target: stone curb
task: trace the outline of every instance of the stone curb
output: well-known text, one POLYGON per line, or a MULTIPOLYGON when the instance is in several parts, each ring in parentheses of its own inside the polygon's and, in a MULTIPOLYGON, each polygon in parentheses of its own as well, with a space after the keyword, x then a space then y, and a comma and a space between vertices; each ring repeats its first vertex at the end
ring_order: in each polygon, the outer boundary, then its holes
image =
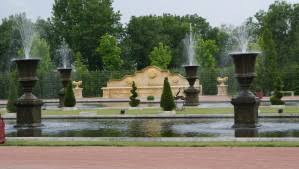
POLYGON ((166 142, 299 142, 299 138, 234 138, 230 137, 214 138, 188 138, 182 137, 168 138, 164 137, 156 138, 150 138, 144 137, 140 138, 132 137, 7 137, 8 142, 9 141, 19 141, 23 140, 28 141, 84 141, 113 142, 166 142))
MULTIPOLYGON (((224 118, 229 119, 227 118, 232 118, 235 116, 228 114, 229 115, 223 114, 217 114, 213 115, 147 115, 143 116, 135 115, 115 115, 111 116, 107 115, 51 115, 43 116, 42 119, 193 119, 212 118, 216 119, 220 118, 224 118)), ((299 118, 299 115, 282 115, 271 114, 267 115, 260 115, 259 118, 299 118)), ((14 116, 9 116, 3 115, 5 116, 1 116, 6 120, 14 120, 17 118, 14 116)))

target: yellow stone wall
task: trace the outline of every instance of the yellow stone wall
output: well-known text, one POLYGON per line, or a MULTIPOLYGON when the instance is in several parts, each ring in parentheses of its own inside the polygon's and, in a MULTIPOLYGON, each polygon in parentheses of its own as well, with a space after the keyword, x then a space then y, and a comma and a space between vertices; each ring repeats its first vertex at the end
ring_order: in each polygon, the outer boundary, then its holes
MULTIPOLYGON (((111 80, 107 83, 107 87, 102 88, 103 92, 103 98, 107 98, 124 99, 129 98, 131 94, 130 92, 132 83, 134 80, 138 89, 137 91, 140 98, 147 98, 147 96, 155 96, 156 98, 160 98, 162 91, 165 76, 168 77, 172 90, 173 94, 176 95, 180 88, 182 89, 180 95, 184 95, 182 90, 189 86, 188 81, 184 77, 179 74, 171 73, 169 71, 163 70, 157 67, 153 66, 149 66, 142 70, 137 72, 133 75, 127 75, 120 80, 111 80)), ((195 86, 197 88, 201 91, 202 87, 197 79, 195 86)))

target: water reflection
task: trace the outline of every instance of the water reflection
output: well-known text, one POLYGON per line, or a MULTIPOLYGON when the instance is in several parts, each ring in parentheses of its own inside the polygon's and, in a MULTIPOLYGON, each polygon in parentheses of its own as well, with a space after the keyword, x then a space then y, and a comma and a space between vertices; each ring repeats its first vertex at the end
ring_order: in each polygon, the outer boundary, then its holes
POLYGON ((14 135, 14 136, 21 137, 41 137, 42 135, 42 129, 40 128, 19 128, 14 135))
POLYGON ((43 120, 44 126, 40 128, 28 129, 25 128, 19 129, 14 128, 15 121, 11 120, 6 120, 6 130, 7 136, 18 137, 98 137, 299 137, 299 118, 295 118, 291 119, 260 119, 261 126, 257 129, 232 129, 233 119, 137 119, 133 120, 131 119, 113 120, 109 119, 103 120, 98 119, 64 120, 43 120))
POLYGON ((235 128, 235 137, 257 137, 258 135, 258 128, 235 128))

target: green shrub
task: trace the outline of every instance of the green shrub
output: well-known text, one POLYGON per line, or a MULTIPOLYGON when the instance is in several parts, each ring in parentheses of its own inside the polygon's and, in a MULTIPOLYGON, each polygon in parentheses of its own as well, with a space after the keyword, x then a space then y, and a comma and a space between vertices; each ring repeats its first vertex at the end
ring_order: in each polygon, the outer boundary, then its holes
POLYGON ((12 72, 11 77, 9 81, 9 92, 8 101, 6 107, 7 111, 10 113, 14 113, 16 112, 16 108, 15 103, 17 99, 17 87, 16 83, 17 83, 16 75, 17 74, 13 73, 12 72))
POLYGON ((153 96, 148 96, 147 99, 149 101, 154 101, 155 99, 155 97, 153 96))
POLYGON ((176 106, 175 104, 173 95, 171 89, 170 85, 168 81, 168 78, 165 78, 164 81, 163 91, 161 97, 160 103, 160 107, 163 108, 164 111, 170 111, 174 110, 176 106))
POLYGON ((138 97, 137 88, 134 81, 133 80, 131 92, 132 94, 130 97, 130 102, 129 103, 131 107, 136 107, 140 104, 140 100, 136 98, 138 97))
POLYGON ((64 103, 65 107, 74 107, 76 105, 76 101, 75 96, 73 91, 73 87, 71 82, 71 80, 68 84, 67 88, 65 92, 65 94, 64 103))
POLYGON ((283 93, 282 95, 281 91, 283 87, 283 85, 282 81, 279 76, 275 79, 274 83, 275 89, 275 90, 273 94, 274 95, 270 97, 270 101, 272 105, 284 105, 285 103, 281 100, 283 96, 283 93))
POLYGON ((284 105, 285 103, 280 99, 274 96, 271 96, 270 99, 271 105, 284 105))

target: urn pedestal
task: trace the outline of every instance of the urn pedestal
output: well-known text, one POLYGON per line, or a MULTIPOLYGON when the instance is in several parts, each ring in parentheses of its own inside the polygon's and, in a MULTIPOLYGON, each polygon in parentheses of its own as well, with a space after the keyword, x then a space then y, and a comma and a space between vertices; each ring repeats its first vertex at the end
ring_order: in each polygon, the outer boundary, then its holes
POLYGON ((255 70, 255 66, 256 58, 259 53, 232 53, 231 56, 233 60, 235 67, 235 76, 238 82, 239 86, 239 95, 233 98, 231 102, 234 106, 234 128, 255 128, 259 126, 258 121, 258 108, 260 104, 260 101, 249 89, 252 82, 256 76, 255 70))
POLYGON ((13 61, 15 61, 17 66, 19 81, 23 89, 24 93, 16 102, 15 104, 17 109, 17 123, 15 127, 38 127, 42 125, 41 122, 41 107, 43 104, 42 100, 38 99, 37 97, 33 95, 32 91, 38 79, 36 75, 36 72, 38 64, 40 60, 38 59, 17 59, 13 61))
POLYGON ((67 87, 70 82, 72 69, 70 68, 59 68, 57 69, 60 74, 61 78, 61 80, 63 87, 64 88, 60 89, 59 94, 58 92, 59 98, 59 107, 65 107, 64 104, 65 91, 67 87))
POLYGON ((199 104, 199 95, 200 91, 196 88, 195 89, 194 85, 197 79, 197 72, 198 66, 196 65, 192 66, 184 66, 186 73, 186 78, 188 81, 190 86, 186 89, 184 90, 185 96, 185 101, 184 106, 198 106, 199 104))

